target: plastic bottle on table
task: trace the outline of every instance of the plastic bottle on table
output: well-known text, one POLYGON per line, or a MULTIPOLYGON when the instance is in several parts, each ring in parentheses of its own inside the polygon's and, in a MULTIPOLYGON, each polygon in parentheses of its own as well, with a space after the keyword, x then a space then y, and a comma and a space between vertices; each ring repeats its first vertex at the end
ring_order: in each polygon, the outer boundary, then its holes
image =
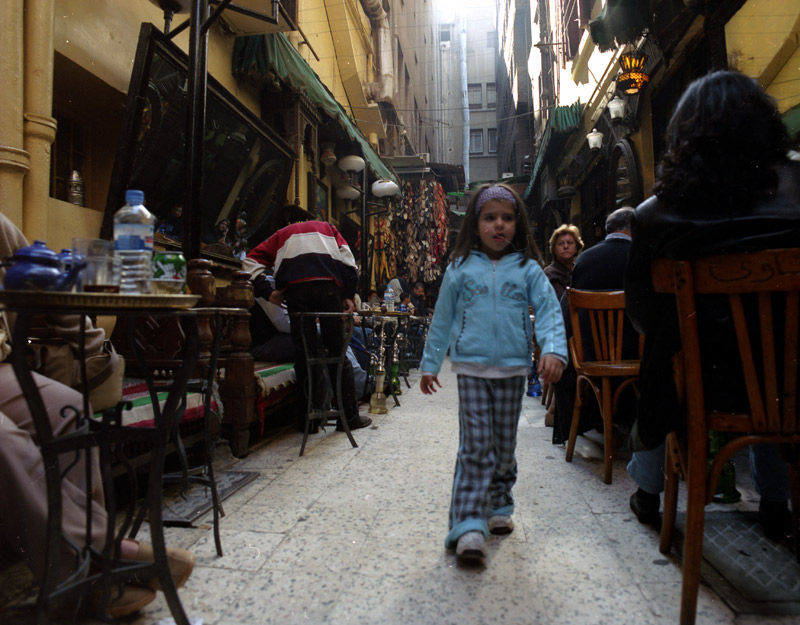
POLYGON ((384 305, 387 311, 394 311, 394 292, 392 286, 387 286, 384 295, 384 305))
POLYGON ((139 190, 128 189, 125 195, 126 203, 114 216, 114 251, 120 271, 120 293, 125 294, 149 293, 152 274, 152 260, 155 217, 144 206, 144 193, 139 190))

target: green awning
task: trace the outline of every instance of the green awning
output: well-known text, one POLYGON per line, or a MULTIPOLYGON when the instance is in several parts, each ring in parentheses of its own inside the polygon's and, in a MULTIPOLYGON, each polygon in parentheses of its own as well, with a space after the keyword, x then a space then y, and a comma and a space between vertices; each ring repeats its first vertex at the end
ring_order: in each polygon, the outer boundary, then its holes
POLYGON ((553 110, 547 124, 533 168, 529 183, 524 195, 523 199, 527 200, 535 184, 538 174, 551 150, 555 137, 565 138, 580 126, 583 105, 579 101, 567 106, 556 106, 553 110))
POLYGON ((800 104, 786 111, 783 115, 783 122, 791 139, 793 144, 795 143, 798 137, 800 137, 800 104))
POLYGON ((361 145, 364 158, 370 168, 377 177, 391 179, 399 185, 399 181, 374 150, 362 133, 314 71, 291 44, 283 33, 270 34, 236 38, 232 58, 232 72, 234 76, 247 78, 260 86, 280 86, 280 81, 286 82, 302 93, 334 119, 338 121, 351 139, 361 145))

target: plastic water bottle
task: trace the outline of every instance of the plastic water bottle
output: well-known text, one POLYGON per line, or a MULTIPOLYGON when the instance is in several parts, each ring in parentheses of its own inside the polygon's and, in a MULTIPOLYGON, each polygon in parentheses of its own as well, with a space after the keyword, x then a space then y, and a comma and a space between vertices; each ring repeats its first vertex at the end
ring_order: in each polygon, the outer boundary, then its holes
POLYGON ((149 293, 152 274, 152 261, 155 217, 144 206, 144 193, 139 190, 128 189, 125 194, 126 204, 114 215, 114 248, 120 270, 120 293, 125 294, 149 293))
POLYGON ((384 295, 384 304, 387 311, 394 311, 394 292, 392 286, 387 286, 384 295))

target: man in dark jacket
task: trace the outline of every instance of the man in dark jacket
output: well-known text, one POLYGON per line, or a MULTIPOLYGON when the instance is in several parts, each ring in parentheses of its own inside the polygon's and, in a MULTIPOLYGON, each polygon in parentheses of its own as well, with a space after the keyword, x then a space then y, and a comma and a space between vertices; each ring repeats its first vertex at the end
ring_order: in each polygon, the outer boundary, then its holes
MULTIPOLYGON (((352 312, 356 309, 353 300, 358 282, 358 270, 352 252, 344 239, 334 226, 326 222, 308 221, 291 224, 279 230, 248 253, 242 268, 253 276, 255 297, 262 297, 279 306, 285 299, 289 314, 300 312, 352 312), (275 289, 263 273, 263 269, 274 269, 275 289)), ((291 332, 296 351, 295 370, 299 387, 307 390, 307 375, 303 333, 311 346, 318 344, 316 324, 291 322, 291 332)), ((350 430, 371 425, 371 419, 358 414, 352 366, 345 360, 342 373, 342 403, 350 430)), ((343 348, 342 319, 321 319, 322 341, 329 354, 339 354, 343 348)), ((336 365, 330 365, 331 380, 336 380, 336 365)))
MULTIPOLYGON (((576 289, 596 291, 622 290, 629 249, 631 245, 630 225, 633 208, 624 207, 609 213, 605 224, 607 235, 605 239, 579 254, 572 273, 571 287, 576 289)), ((553 437, 553 444, 562 444, 568 440, 575 398, 576 382, 576 374, 574 366, 570 363, 558 383, 554 385, 555 415, 553 437)), ((593 428, 595 420, 599 420, 599 412, 595 401, 589 401, 584 404, 581 432, 593 428)), ((626 318, 625 351, 632 359, 637 357, 636 334, 626 318)), ((560 299, 568 338, 572 335, 566 294, 560 299)), ((584 340, 584 350, 589 350, 587 358, 591 359, 591 345, 584 340)), ((618 414, 627 413, 631 407, 623 404, 618 414)), ((584 331, 582 323, 582 336, 586 337, 591 336, 588 326, 584 331)), ((623 425, 629 425, 629 419, 625 417, 623 425)))

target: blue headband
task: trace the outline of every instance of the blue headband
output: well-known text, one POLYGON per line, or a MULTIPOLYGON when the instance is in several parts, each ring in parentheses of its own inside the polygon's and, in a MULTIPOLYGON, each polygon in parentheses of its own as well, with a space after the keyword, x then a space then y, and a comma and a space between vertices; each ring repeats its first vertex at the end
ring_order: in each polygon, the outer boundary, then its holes
POLYGON ((499 185, 486 188, 478 197, 475 204, 475 212, 478 216, 483 205, 488 201, 493 199, 498 200, 504 200, 509 201, 516 206, 516 202, 514 197, 510 191, 504 187, 499 185))

